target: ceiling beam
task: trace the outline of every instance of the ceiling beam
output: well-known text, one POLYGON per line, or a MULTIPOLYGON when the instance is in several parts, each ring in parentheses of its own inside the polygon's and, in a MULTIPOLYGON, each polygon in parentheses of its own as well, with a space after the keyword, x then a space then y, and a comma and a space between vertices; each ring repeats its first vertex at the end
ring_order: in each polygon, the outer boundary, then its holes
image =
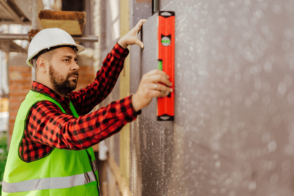
POLYGON ((24 22, 22 21, 26 19, 26 17, 24 16, 20 16, 17 14, 16 14, 15 10, 13 10, 7 2, 6 0, 0 0, 0 7, 4 10, 1 10, 5 12, 10 15, 8 17, 6 20, 4 17, 3 21, 9 21, 13 20, 11 21, 15 22, 19 24, 21 24, 24 22))

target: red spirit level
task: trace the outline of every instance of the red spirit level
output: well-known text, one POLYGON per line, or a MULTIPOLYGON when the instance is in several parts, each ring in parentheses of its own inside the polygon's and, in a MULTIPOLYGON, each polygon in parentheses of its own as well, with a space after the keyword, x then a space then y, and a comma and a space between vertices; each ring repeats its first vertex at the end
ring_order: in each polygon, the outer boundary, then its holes
MULTIPOLYGON (((169 78, 172 83, 172 88, 174 89, 174 65, 175 43, 175 12, 169 11, 160 11, 158 19, 158 68, 168 74, 169 78)), ((170 121, 174 120, 174 91, 165 97, 157 99, 157 120, 162 121, 170 121)))

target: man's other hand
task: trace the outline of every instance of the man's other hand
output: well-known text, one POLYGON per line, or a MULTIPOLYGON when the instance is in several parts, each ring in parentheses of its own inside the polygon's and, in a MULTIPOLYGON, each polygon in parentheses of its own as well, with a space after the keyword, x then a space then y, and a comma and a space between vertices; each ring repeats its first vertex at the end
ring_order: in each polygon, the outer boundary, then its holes
POLYGON ((142 19, 141 19, 132 30, 131 30, 124 36, 118 41, 118 44, 124 48, 126 48, 129 46, 127 45, 132 45, 136 44, 140 46, 142 48, 144 48, 144 44, 138 38, 138 33, 141 29, 143 24, 144 23, 148 20, 142 19))
POLYGON ((149 105, 153 97, 165 97, 174 90, 170 88, 172 84, 169 80, 169 76, 164 72, 159 70, 153 70, 143 75, 142 79, 140 83, 137 91, 132 97, 132 103, 135 110, 136 111, 138 111, 143 108, 149 105))

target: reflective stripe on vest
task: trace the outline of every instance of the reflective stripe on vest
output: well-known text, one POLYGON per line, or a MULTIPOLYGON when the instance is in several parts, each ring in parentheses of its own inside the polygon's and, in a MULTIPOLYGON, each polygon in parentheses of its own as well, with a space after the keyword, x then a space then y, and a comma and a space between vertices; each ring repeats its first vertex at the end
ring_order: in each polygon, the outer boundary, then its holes
POLYGON ((63 177, 58 177, 46 178, 30 180, 13 183, 8 183, 4 181, 2 183, 3 188, 2 188, 4 192, 10 193, 21 192, 39 190, 49 189, 53 189, 68 188, 81 185, 84 185, 94 181, 96 181, 95 173, 94 173, 97 169, 95 161, 92 162, 93 170, 95 171, 90 171, 86 173, 71 176, 63 177))
POLYGON ((95 160, 91 162, 92 167, 94 172, 98 170, 97 166, 96 165, 96 160, 95 160))

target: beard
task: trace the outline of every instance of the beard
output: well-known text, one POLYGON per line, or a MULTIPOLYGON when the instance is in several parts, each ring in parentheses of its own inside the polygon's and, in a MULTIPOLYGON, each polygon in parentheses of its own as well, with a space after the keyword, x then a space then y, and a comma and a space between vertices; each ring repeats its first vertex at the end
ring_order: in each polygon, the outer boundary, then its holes
POLYGON ((53 68, 52 64, 50 64, 49 67, 50 80, 55 91, 61 95, 65 95, 64 96, 75 90, 77 85, 78 79, 73 79, 69 80, 70 77, 73 76, 79 76, 78 71, 74 71, 70 73, 68 73, 66 77, 65 77, 61 75, 53 68))

